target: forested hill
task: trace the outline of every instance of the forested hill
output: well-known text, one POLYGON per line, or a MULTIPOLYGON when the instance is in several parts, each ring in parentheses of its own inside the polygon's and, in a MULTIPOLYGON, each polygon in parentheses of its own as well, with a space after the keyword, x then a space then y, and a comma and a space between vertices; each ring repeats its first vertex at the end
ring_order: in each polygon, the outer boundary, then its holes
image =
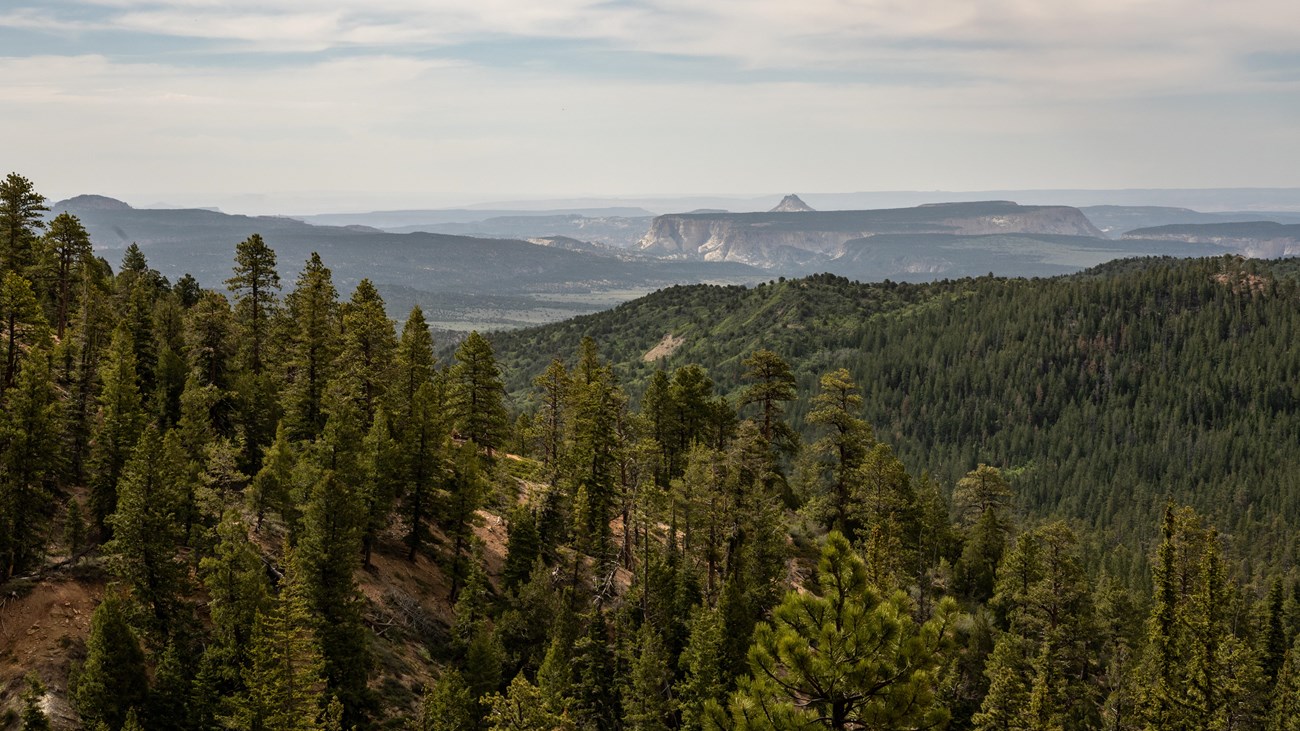
MULTIPOLYGON (((1004 466, 1016 473, 1022 510, 1031 517, 1058 514, 1079 518, 1136 556, 1168 497, 1200 507, 1232 538, 1241 537, 1240 553, 1265 562, 1290 564, 1294 541, 1287 527, 1300 521, 1300 477, 1292 467, 1300 459, 1300 300, 1290 263, 1219 258, 1196 260, 1151 259, 1116 262, 1078 275, 1042 280, 980 278, 924 284, 858 283, 825 274, 751 288, 700 286, 673 287, 611 310, 540 328, 497 334, 493 339, 514 393, 520 394, 554 355, 574 352, 582 336, 592 336, 634 394, 654 369, 701 363, 723 393, 737 391, 744 354, 766 346, 791 361, 803 397, 789 412, 800 430, 817 377, 837 367, 847 367, 862 388, 867 418, 913 470, 927 469, 948 484, 980 462, 1004 466), (672 354, 650 363, 643 356, 661 343, 672 354)), ((1128 571, 1127 558, 1115 555, 1112 569, 1128 571)))

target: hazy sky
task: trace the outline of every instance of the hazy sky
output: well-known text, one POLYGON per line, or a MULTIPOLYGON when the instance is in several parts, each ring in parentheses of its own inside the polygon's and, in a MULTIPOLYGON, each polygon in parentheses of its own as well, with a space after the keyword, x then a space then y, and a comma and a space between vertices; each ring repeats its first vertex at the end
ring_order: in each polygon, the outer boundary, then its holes
POLYGON ((142 205, 158 201, 305 212, 309 209, 456 204, 502 198, 671 193, 750 193, 1010 188, 1300 186, 1300 2, 1293 0, 334 0, 0 0, 0 168, 22 172, 52 199, 85 191, 111 194, 142 205))

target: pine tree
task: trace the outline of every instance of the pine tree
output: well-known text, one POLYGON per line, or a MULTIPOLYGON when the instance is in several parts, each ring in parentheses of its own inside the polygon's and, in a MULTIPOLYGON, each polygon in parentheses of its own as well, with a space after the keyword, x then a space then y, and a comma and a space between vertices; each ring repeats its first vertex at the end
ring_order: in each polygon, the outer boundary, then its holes
POLYGON ((244 678, 250 666, 252 643, 257 616, 266 615, 270 608, 270 589, 261 557, 248 538, 247 529, 235 511, 229 511, 217 529, 218 540, 211 555, 203 558, 200 565, 200 573, 209 598, 208 605, 212 623, 211 640, 205 648, 200 676, 206 696, 217 699, 228 699, 242 691, 244 678))
POLYGON ((106 518, 116 510, 118 481, 144 426, 145 418, 137 378, 133 337, 126 323, 120 323, 114 332, 100 371, 103 387, 97 400, 99 413, 91 446, 92 488, 90 506, 96 523, 102 531, 106 526, 106 518))
POLYGON ((248 731, 315 731, 323 729, 322 715, 325 710, 326 690, 321 645, 314 630, 309 587, 301 575, 293 552, 285 548, 285 573, 278 593, 269 611, 256 613, 250 652, 251 662, 244 674, 246 695, 236 702, 231 725, 248 731))
POLYGON ((276 429, 275 440, 265 454, 260 469, 250 482, 249 499, 257 518, 257 525, 259 529, 267 511, 272 510, 291 525, 296 523, 296 511, 291 499, 291 480, 297 457, 295 450, 289 439, 287 430, 282 423, 276 429))
POLYGON ((624 726, 631 731, 667 731, 674 716, 674 705, 670 692, 672 673, 665 648, 656 631, 648 624, 643 624, 637 633, 629 660, 630 665, 629 674, 622 701, 624 726))
POLYGON ((41 214, 48 211, 45 197, 36 192, 34 185, 26 177, 10 172, 0 184, 0 270, 4 273, 24 274, 38 262, 38 243, 37 232, 46 227, 41 214))
POLYGON ((427 690, 422 701, 419 718, 411 731, 461 731, 475 727, 477 712, 476 705, 460 672, 454 669, 445 670, 442 676, 432 687, 427 690))
POLYGON ((50 223, 46 239, 55 261, 54 284, 54 296, 56 303, 55 325, 58 338, 62 341, 70 315, 74 285, 80 277, 80 269, 93 257, 93 250, 88 233, 77 217, 64 212, 55 217, 50 223))
POLYGON ((260 375, 266 366, 268 345, 267 341, 271 335, 271 323, 277 308, 276 292, 280 290, 280 278, 276 268, 276 255, 259 234, 254 234, 237 246, 233 276, 224 283, 236 297, 235 317, 245 335, 241 349, 246 368, 254 375, 260 375))
POLYGON ((333 366, 336 380, 330 387, 342 388, 360 409, 362 420, 368 424, 386 393, 394 372, 393 368, 397 346, 392 323, 387 317, 384 302, 370 280, 364 278, 358 285, 351 299, 343 309, 342 328, 342 346, 333 366))
POLYGON ((470 557, 466 555, 470 544, 474 522, 487 488, 472 441, 455 450, 452 472, 441 513, 443 526, 452 541, 449 572, 451 576, 450 600, 454 602, 458 596, 461 585, 467 575, 470 557))
POLYGON ((0 369, 0 398, 15 383, 23 361, 33 348, 41 349, 48 345, 49 334, 36 297, 28 280, 12 272, 5 272, 0 283, 0 337, 3 341, 0 346, 3 351, 3 365, 0 369))
POLYGON ((166 636, 186 581, 187 572, 177 555, 177 549, 184 541, 184 524, 178 518, 184 509, 183 497, 177 488, 184 478, 185 460, 176 433, 170 431, 165 438, 151 425, 145 431, 119 482, 117 508, 107 521, 113 530, 113 539, 104 546, 113 573, 131 586, 134 599, 151 612, 155 630, 166 636))
POLYGON ((312 479, 295 556, 315 622, 315 629, 324 655, 326 676, 331 688, 343 705, 346 725, 355 725, 369 714, 372 697, 366 686, 370 668, 369 634, 362 618, 363 602, 354 575, 361 558, 361 540, 365 517, 364 504, 356 488, 345 483, 331 470, 321 470, 312 479))
POLYGON ((48 354, 36 353, 26 360, 15 386, 6 393, 0 418, 0 583, 15 574, 35 567, 48 540, 47 529, 49 516, 53 513, 52 494, 62 455, 59 450, 61 407, 51 379, 48 354))
POLYGON ((147 697, 148 685, 144 654, 134 631, 128 623, 126 601, 111 590, 92 614, 90 634, 86 643, 86 659, 77 676, 73 696, 73 703, 86 728, 95 728, 98 723, 112 729, 121 728, 126 721, 129 710, 142 705, 147 697))
POLYGON ((1273 691, 1267 726, 1268 731, 1300 731, 1300 641, 1297 641, 1288 651, 1273 691))
POLYGON ((792 453, 797 450, 798 436, 784 420, 784 408, 781 403, 796 400, 796 380, 790 365, 772 351, 760 348, 741 362, 746 369, 743 379, 753 382, 740 393, 740 406, 756 404, 760 407, 759 428, 764 440, 786 453, 792 453))
POLYGON ((727 688, 728 669, 723 666, 723 626, 721 614, 716 610, 700 606, 693 610, 689 626, 690 630, 688 643, 680 658, 682 679, 673 687, 677 694, 681 717, 681 728, 691 731, 698 731, 705 728, 705 708, 711 703, 721 703, 727 688))
POLYGON ((50 721, 43 708, 46 689, 39 676, 36 672, 32 671, 24 678, 28 688, 22 693, 23 710, 21 731, 50 731, 50 721))
POLYGON ((202 385, 215 387, 223 391, 229 390, 233 384, 233 375, 236 370, 235 356, 237 347, 235 322, 226 297, 216 292, 205 291, 196 305, 187 312, 185 329, 190 367, 202 385))
POLYGON ((852 498, 857 489, 856 482, 862 462, 875 440, 871 428, 861 416, 863 402, 859 390, 845 368, 821 376, 819 392, 812 399, 812 408, 807 417, 808 423, 826 428, 827 434, 813 446, 815 451, 832 459, 832 484, 824 500, 829 525, 851 536, 858 528, 851 514, 852 498))
POLYGON ((436 493, 450 478, 445 456, 447 440, 446 425, 441 413, 441 396, 435 384, 426 381, 416 389, 409 411, 406 416, 402 436, 402 455, 405 461, 404 472, 402 510, 407 526, 408 561, 414 561, 426 535, 425 520, 434 513, 436 493))
POLYGON ((536 516, 527 505, 517 505, 511 509, 508 519, 508 535, 505 562, 502 571, 501 580, 503 589, 509 591, 518 587, 529 579, 535 565, 541 556, 541 547, 536 516))
POLYGON ((840 533, 829 534, 816 574, 816 594, 790 593, 776 610, 771 623, 759 624, 750 653, 751 676, 743 680, 730 702, 731 719, 736 729, 779 729, 818 726, 833 729, 882 728, 928 728, 944 724, 949 714, 936 698, 937 674, 952 646, 952 624, 956 615, 955 601, 942 602, 933 617, 920 625, 912 619, 910 601, 901 593, 885 598, 867 583, 866 568, 840 533))
POLYGON ((449 371, 449 406, 457 432, 467 440, 490 452, 502 443, 505 438, 508 422, 504 401, 504 387, 490 342, 473 330, 455 352, 456 363, 449 371))
POLYGON ((337 340, 340 329, 339 308, 330 270, 324 266, 318 254, 313 253, 298 278, 294 291, 286 298, 289 318, 288 352, 285 379, 287 385, 282 395, 285 423, 291 440, 314 439, 324 427, 326 415, 323 406, 325 388, 332 375, 332 365, 337 352, 337 340))
POLYGON ((545 704, 540 690, 519 673, 510 683, 505 694, 494 694, 485 699, 490 708, 487 717, 488 731, 576 731, 576 726, 565 717, 549 710, 545 704))
POLYGON ((574 498, 574 511, 583 517, 581 525, 575 525, 575 536, 579 537, 579 549, 594 555, 601 555, 608 547, 610 535, 609 521, 613 518, 617 499, 618 439, 617 422, 626 401, 613 380, 612 370, 598 355, 594 341, 585 337, 581 347, 578 365, 575 369, 571 388, 573 433, 568 460, 574 498))
POLYGON ((541 443, 541 458, 553 483, 558 473, 567 429, 568 410, 572 381, 562 360, 556 356, 548 365, 545 371, 533 380, 533 384, 540 392, 540 408, 533 425, 534 431, 541 443))

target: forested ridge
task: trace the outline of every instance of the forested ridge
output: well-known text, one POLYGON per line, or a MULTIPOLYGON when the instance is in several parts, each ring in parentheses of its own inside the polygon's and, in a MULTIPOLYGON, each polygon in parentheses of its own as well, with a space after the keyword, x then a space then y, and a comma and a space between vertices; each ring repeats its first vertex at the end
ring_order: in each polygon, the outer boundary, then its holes
POLYGON ((0 617, 19 617, 53 588, 94 598, 87 629, 34 647, 45 622, 0 626, 1 725, 27 729, 859 729, 1296 729, 1300 724, 1300 591, 1292 564, 1297 290, 1288 264, 1225 260, 1124 262, 1073 278, 861 285, 827 275, 746 288, 676 287, 607 313, 545 329, 462 339, 441 358, 419 307, 397 327, 368 279, 344 298, 323 259, 312 254, 289 285, 271 244, 256 235, 237 243, 224 293, 160 276, 136 246, 115 266, 95 256, 85 229, 69 214, 44 221, 44 198, 14 173, 0 183, 0 617), (665 362, 640 360, 667 333, 684 340, 665 362))
POLYGON ((555 354, 571 352, 583 336, 596 339, 631 392, 641 392, 652 372, 690 362, 703 365, 722 393, 735 396, 743 386, 744 355, 768 347, 790 362, 800 396, 788 408, 792 426, 813 438, 806 416, 819 374, 845 367, 862 389, 865 417, 913 472, 927 471, 948 485, 981 461, 998 465, 1015 474, 1021 514, 1034 520, 1057 515, 1076 519, 1098 536, 1111 572, 1145 583, 1145 560, 1166 500, 1190 504, 1214 517, 1249 577, 1292 566, 1300 510, 1300 369, 1300 297, 1293 262, 1224 259, 1143 259, 1115 262, 1077 275, 1035 280, 984 277, 927 284, 860 283, 824 274, 755 287, 677 286, 611 310, 539 328, 494 334, 493 338, 517 402, 530 403, 527 379, 555 354), (648 362, 642 357, 669 332, 682 343, 666 358, 648 362))

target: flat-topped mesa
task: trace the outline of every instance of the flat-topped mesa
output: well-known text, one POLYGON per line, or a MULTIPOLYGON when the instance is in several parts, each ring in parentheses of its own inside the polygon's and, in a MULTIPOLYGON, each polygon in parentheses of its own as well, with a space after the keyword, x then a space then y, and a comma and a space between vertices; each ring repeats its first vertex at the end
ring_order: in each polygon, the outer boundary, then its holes
POLYGON ((947 234, 976 235, 1024 233, 1102 237, 1102 233, 1076 208, 1065 206, 1022 206, 1008 200, 934 204, 911 208, 847 211, 808 211, 794 217, 785 212, 707 214, 677 214, 658 216, 638 245, 639 250, 655 255, 711 261, 731 261, 766 267, 807 264, 839 255, 846 241, 882 234, 947 234))
POLYGON ((769 211, 775 213, 804 212, 815 212, 815 209, 810 206, 803 201, 795 194, 789 194, 784 197, 779 204, 769 211))

